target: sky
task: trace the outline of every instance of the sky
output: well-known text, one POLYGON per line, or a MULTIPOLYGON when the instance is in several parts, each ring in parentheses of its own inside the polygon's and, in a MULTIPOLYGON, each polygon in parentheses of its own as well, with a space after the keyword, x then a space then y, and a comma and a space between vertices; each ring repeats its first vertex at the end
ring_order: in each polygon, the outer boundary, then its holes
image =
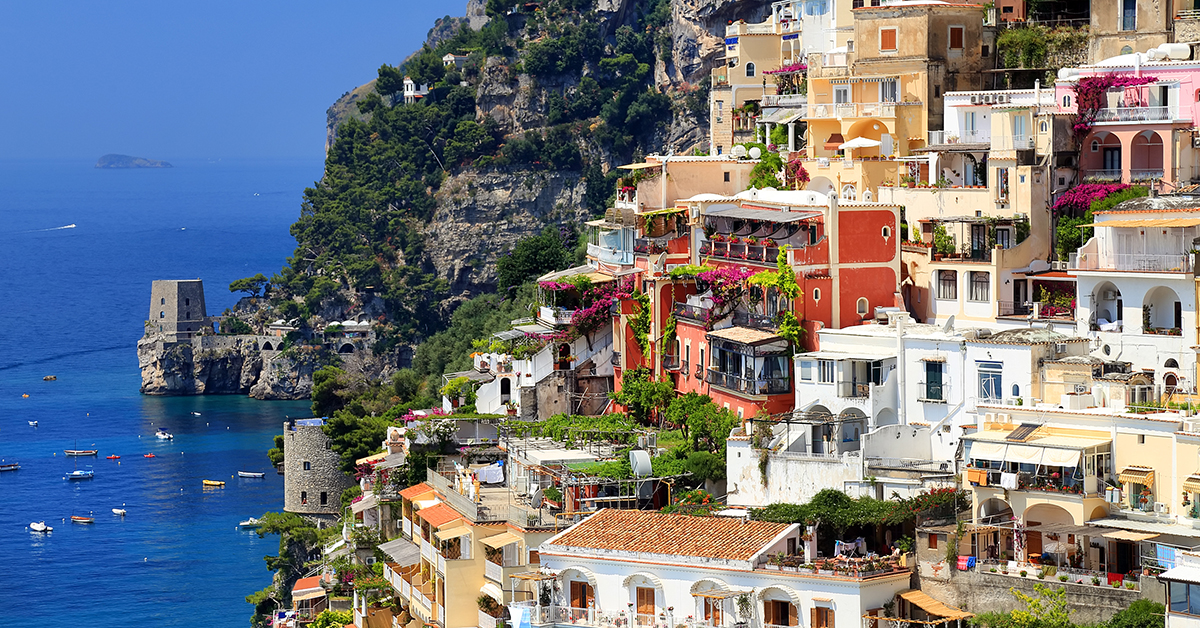
POLYGON ((361 0, 341 2, 297 0, 87 1, 0 1, 0 159, 88 158, 114 153, 157 159, 321 158, 324 149, 326 109, 344 93, 374 78, 381 63, 398 64, 422 44, 435 19, 448 14, 459 16, 465 12, 465 0, 361 0))

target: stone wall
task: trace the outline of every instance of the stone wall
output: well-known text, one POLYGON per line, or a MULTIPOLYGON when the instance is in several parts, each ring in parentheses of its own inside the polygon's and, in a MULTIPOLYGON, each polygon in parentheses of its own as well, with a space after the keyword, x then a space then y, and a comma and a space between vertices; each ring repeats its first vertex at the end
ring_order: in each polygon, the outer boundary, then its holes
POLYGON ((340 457, 329 448, 329 442, 320 425, 297 425, 290 422, 284 424, 284 510, 321 519, 336 519, 341 511, 340 494, 353 484, 353 479, 339 469, 340 457), (325 503, 321 504, 323 494, 325 503))

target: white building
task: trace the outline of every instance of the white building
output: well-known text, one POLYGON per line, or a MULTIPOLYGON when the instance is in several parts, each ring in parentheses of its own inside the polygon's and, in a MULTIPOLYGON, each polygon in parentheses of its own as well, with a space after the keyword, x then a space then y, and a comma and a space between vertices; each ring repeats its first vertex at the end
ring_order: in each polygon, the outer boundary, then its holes
POLYGON ((411 78, 406 76, 403 83, 404 88, 403 92, 404 96, 404 103, 410 104, 427 95, 430 90, 430 86, 426 84, 417 85, 411 78))
POLYGON ((1095 214, 1094 236, 1072 256, 1070 264, 1078 285, 1077 333, 1096 339, 1098 357, 1131 362, 1135 369, 1153 371, 1157 393, 1164 394, 1176 389, 1196 391, 1196 355, 1192 349, 1196 324, 1196 291, 1191 250, 1195 248, 1194 240, 1200 233, 1200 209, 1195 202, 1182 199, 1148 198, 1119 204, 1114 210, 1095 214))
POLYGON ((1177 563, 1175 567, 1159 575, 1158 579, 1166 584, 1166 628, 1200 628, 1200 553, 1192 552, 1179 552, 1177 556, 1177 563))
POLYGON ((528 612, 536 624, 611 625, 624 619, 626 625, 652 626, 725 627, 744 621, 753 626, 808 626, 812 628, 861 628, 863 616, 891 601, 896 594, 908 588, 910 573, 888 558, 869 561, 867 571, 845 570, 830 563, 827 576, 807 569, 781 567, 782 557, 799 557, 803 548, 800 526, 723 517, 697 517, 640 511, 603 510, 540 545, 542 568, 556 579, 562 595, 548 608, 533 600, 512 605, 513 618, 528 612))

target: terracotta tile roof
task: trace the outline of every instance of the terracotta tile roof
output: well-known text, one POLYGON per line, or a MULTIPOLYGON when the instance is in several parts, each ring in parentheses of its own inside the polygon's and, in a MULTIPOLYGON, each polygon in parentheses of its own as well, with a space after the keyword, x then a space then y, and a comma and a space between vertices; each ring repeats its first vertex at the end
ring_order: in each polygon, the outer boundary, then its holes
POLYGON ((730 327, 709 332, 708 336, 748 345, 782 339, 777 334, 766 331, 756 329, 740 327, 730 327))
POLYGON ((293 588, 293 592, 315 589, 321 588, 320 581, 321 583, 321 577, 317 576, 302 578, 297 580, 293 588))
POLYGON ((439 527, 454 520, 463 518, 462 515, 449 506, 443 503, 442 503, 417 511, 417 516, 423 519, 435 528, 439 527))
POLYGON ((786 524, 758 521, 743 522, 740 518, 716 517, 699 517, 639 511, 605 509, 578 524, 551 542, 556 545, 595 549, 619 550, 681 556, 745 560, 762 550, 769 542, 790 526, 786 524))
POLYGON ((421 483, 407 488, 400 492, 399 494, 402 499, 411 500, 420 495, 433 490, 432 487, 425 483, 421 483))

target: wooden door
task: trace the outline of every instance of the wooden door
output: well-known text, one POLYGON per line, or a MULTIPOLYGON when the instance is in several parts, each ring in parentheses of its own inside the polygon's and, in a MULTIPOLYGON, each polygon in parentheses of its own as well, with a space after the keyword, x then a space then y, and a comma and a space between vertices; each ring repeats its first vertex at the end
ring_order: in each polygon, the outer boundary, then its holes
POLYGON ((576 609, 586 609, 591 607, 593 603, 594 594, 591 586, 588 582, 576 581, 570 582, 570 607, 576 609))
POLYGON ((707 625, 712 626, 720 626, 722 623, 722 599, 704 598, 704 615, 707 625))
POLYGON ((834 618, 832 609, 821 607, 814 607, 811 611, 811 628, 833 628, 833 624, 834 618))
POLYGON ((636 608, 639 615, 653 616, 655 612, 655 590, 651 588, 638 587, 636 590, 636 608))

